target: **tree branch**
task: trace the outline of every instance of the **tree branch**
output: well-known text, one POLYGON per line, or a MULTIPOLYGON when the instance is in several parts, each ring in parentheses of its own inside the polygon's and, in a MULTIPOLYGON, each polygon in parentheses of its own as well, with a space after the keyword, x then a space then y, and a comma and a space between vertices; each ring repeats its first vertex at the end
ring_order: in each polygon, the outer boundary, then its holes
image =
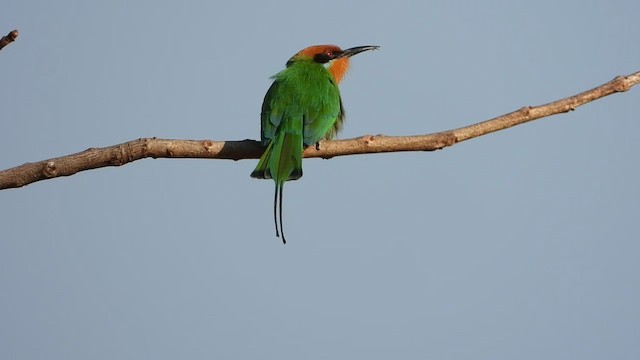
POLYGON ((5 36, 0 39, 0 50, 10 43, 14 41, 15 41, 18 36, 18 30, 14 30, 10 32, 5 36))
MULTIPOLYGON (((194 158, 239 160, 259 158, 264 148, 258 141, 250 140, 234 141, 180 140, 149 138, 142 138, 120 144, 103 148, 91 148, 79 153, 23 165, 0 171, 0 189, 21 187, 37 181, 63 176, 69 176, 81 171, 110 166, 120 166, 144 158, 194 158)), ((463 141, 545 117, 574 110, 579 106, 614 93, 626 91, 640 82, 640 71, 627 76, 618 77, 600 86, 573 96, 535 107, 524 107, 518 110, 483 122, 452 130, 432 134, 413 136, 397 136, 369 135, 346 140, 322 141, 318 147, 311 146, 304 150, 304 158, 316 157, 329 158, 337 156, 374 153, 409 151, 431 151, 441 149, 463 141)))

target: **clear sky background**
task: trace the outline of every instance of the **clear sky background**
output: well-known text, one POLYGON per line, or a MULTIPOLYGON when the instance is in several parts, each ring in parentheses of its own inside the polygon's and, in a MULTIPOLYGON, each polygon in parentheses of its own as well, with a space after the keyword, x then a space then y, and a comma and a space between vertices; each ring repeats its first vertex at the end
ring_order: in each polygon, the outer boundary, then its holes
MULTIPOLYGON (((385 154, 304 160, 304 178, 285 185, 286 246, 275 237, 272 221, 273 183, 249 178, 257 161, 146 159, 117 168, 104 168, 0 192, 0 359, 640 359, 639 169, 640 88, 588 104, 571 113, 543 119, 434 152, 385 154)), ((0 34, 19 28, 20 38, 0 52, 0 169, 145 137, 234 140, 259 137, 259 110, 272 75, 281 70, 289 57, 307 45, 333 43, 343 46, 381 45, 380 51, 358 54, 341 88, 348 119, 340 139, 368 134, 417 135, 461 127, 530 105, 539 105, 584 91, 614 78, 640 70, 639 1, 410 1, 265 1, 261 2, 55 1, 4 0, 0 14, 0 34)))

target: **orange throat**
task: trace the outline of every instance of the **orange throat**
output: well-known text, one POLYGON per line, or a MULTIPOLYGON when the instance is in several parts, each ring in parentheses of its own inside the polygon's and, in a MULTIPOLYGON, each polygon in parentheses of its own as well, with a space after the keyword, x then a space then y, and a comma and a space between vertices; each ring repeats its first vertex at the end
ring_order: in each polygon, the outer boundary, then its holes
POLYGON ((336 84, 340 83, 347 71, 349 67, 349 57, 344 57, 342 58, 336 59, 331 62, 328 69, 333 76, 336 82, 336 84))

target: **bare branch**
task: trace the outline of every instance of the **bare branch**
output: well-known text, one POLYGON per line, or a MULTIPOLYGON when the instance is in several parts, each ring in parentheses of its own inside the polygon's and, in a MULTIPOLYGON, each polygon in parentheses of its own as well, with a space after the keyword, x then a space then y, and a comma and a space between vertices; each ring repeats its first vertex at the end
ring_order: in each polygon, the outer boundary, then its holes
POLYGON ((0 39, 0 50, 10 43, 14 41, 15 41, 18 36, 18 30, 14 30, 10 32, 5 36, 0 39))
MULTIPOLYGON (((0 189, 21 187, 37 181, 63 176, 69 176, 81 171, 110 166, 120 166, 144 158, 193 158, 238 160, 243 159, 258 159, 264 149, 258 141, 250 140, 235 141, 179 140, 148 138, 147 137, 104 148, 91 148, 79 153, 23 165, 0 171, 0 189)), ((640 71, 627 76, 618 77, 607 83, 576 95, 543 105, 532 107, 524 107, 516 111, 483 122, 452 130, 425 135, 413 136, 397 136, 369 135, 352 139, 321 142, 319 147, 311 146, 304 150, 304 158, 316 157, 329 158, 337 156, 374 153, 409 151, 434 151, 473 138, 545 117, 574 110, 579 106, 614 93, 626 91, 640 82, 640 71)))

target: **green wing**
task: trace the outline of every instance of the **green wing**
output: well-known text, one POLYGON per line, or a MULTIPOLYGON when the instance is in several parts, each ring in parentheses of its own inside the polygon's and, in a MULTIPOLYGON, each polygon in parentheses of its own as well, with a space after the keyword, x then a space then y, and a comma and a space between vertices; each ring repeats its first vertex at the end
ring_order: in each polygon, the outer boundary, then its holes
POLYGON ((338 87, 330 73, 323 67, 313 63, 311 68, 304 66, 299 67, 294 65, 277 74, 272 78, 276 79, 267 92, 262 105, 261 120, 261 141, 266 145, 275 138, 279 127, 285 117, 290 120, 303 122, 303 140, 304 146, 312 145, 324 139, 332 139, 341 130, 344 119, 344 111, 338 87))
POLYGON ((273 178, 277 184, 289 180, 296 180, 302 176, 302 150, 303 145, 302 136, 303 130, 301 108, 295 98, 295 89, 291 87, 292 82, 282 78, 282 72, 274 76, 275 80, 267 92, 262 105, 261 120, 261 142, 268 146, 251 176, 258 178, 273 178))
POLYGON ((327 70, 323 69, 324 73, 324 80, 315 89, 313 98, 308 101, 311 106, 307 107, 304 118, 304 126, 303 130, 304 138, 304 143, 306 146, 314 144, 324 139, 332 139, 342 127, 344 116, 344 112, 339 90, 333 78, 327 70))
POLYGON ((261 115, 261 140, 263 145, 267 145, 271 140, 275 138, 277 129, 282 119, 285 110, 282 106, 278 106, 276 102, 277 97, 282 91, 282 81, 275 80, 268 90, 263 101, 261 115))

